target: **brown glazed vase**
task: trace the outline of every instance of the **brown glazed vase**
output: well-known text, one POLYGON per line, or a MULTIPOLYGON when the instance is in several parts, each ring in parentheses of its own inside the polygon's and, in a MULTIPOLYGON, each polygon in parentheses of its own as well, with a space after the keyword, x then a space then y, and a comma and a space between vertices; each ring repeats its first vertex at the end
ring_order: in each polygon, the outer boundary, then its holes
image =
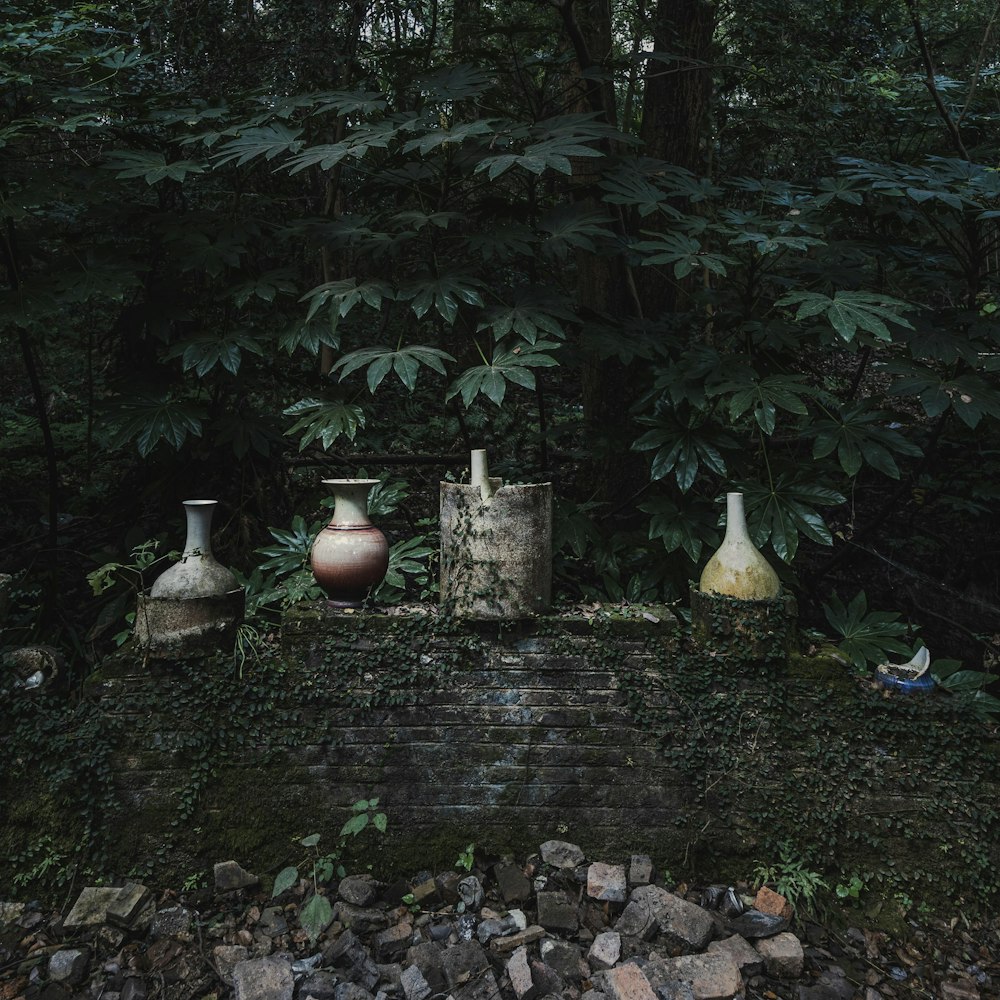
POLYGON ((370 522, 367 512, 367 495, 378 480, 362 479, 331 479, 322 482, 333 489, 335 500, 333 519, 314 539, 310 555, 311 567, 316 580, 334 607, 360 607, 371 590, 384 579, 388 566, 388 543, 383 533, 370 522))

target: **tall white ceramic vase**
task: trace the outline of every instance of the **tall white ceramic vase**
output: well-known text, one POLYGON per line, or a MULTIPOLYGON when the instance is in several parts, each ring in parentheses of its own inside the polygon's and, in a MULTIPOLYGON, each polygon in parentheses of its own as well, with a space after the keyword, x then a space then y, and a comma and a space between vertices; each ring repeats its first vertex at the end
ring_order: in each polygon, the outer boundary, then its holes
POLYGON ((742 492, 727 493, 727 519, 725 536, 721 546, 709 560, 701 575, 699 589, 704 593, 712 593, 747 600, 765 600, 777 598, 781 590, 780 582, 774 570, 753 543, 748 532, 742 492))
POLYGON ((238 590, 239 584, 232 572, 220 564, 213 555, 211 541, 211 524, 218 500, 187 500, 183 502, 187 521, 187 532, 185 544, 180 560, 160 575, 151 588, 150 598, 188 599, 220 596, 238 590))

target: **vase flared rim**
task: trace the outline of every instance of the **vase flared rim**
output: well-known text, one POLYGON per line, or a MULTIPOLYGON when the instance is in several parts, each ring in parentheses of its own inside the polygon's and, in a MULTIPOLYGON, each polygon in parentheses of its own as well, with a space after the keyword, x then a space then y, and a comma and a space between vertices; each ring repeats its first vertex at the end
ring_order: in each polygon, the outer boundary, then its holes
POLYGON ((218 504, 219 501, 214 499, 189 499, 182 501, 182 504, 186 506, 201 506, 218 504))
POLYGON ((349 486, 353 485, 358 486, 362 485, 373 486, 381 481, 377 479, 322 479, 322 484, 330 486, 349 486))

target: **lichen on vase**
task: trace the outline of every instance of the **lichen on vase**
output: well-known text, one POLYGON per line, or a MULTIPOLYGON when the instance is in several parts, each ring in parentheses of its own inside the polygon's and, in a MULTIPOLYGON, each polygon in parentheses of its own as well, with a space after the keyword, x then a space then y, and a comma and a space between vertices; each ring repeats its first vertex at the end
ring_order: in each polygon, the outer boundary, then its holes
POLYGON ((245 592, 232 572, 216 560, 211 546, 211 524, 218 500, 183 500, 186 517, 186 541, 180 560, 157 578, 149 592, 138 596, 134 633, 139 644, 150 657, 161 659, 180 659, 208 654, 232 646, 237 628, 244 618, 245 592))
POLYGON ((335 501, 333 518, 314 539, 310 553, 310 563, 317 582, 327 595, 331 607, 357 607, 362 605, 370 592, 382 582, 388 569, 389 547, 384 534, 369 519, 367 507, 368 494, 379 481, 372 479, 329 479, 322 482, 333 490, 335 501))
POLYGON ((709 560, 701 575, 699 588, 702 593, 716 594, 743 600, 773 600, 781 594, 781 585, 776 573, 750 538, 746 521, 742 492, 729 492, 727 496, 727 513, 726 532, 722 544, 709 560))

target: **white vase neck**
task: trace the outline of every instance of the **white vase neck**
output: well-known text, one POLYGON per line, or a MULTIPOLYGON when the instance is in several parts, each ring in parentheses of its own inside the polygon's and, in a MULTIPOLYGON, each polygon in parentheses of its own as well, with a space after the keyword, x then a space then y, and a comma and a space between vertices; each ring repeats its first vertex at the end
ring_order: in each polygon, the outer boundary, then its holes
POLYGON ((213 559, 211 540, 211 524, 218 502, 214 500, 188 500, 183 502, 186 516, 187 532, 182 558, 186 559, 197 557, 213 559))
POLYGON ((745 515, 743 494, 738 492, 731 492, 726 494, 727 504, 727 515, 725 541, 735 542, 750 541, 745 515))
POLYGON ((330 525, 336 527, 365 527, 371 524, 368 514, 367 505, 368 493, 379 480, 358 479, 324 480, 324 483, 333 489, 335 500, 334 513, 330 525))
POLYGON ((471 452, 470 465, 470 484, 475 487, 479 487, 481 496, 484 503, 489 503, 494 493, 494 487, 490 481, 487 452, 483 449, 478 449, 471 452))

